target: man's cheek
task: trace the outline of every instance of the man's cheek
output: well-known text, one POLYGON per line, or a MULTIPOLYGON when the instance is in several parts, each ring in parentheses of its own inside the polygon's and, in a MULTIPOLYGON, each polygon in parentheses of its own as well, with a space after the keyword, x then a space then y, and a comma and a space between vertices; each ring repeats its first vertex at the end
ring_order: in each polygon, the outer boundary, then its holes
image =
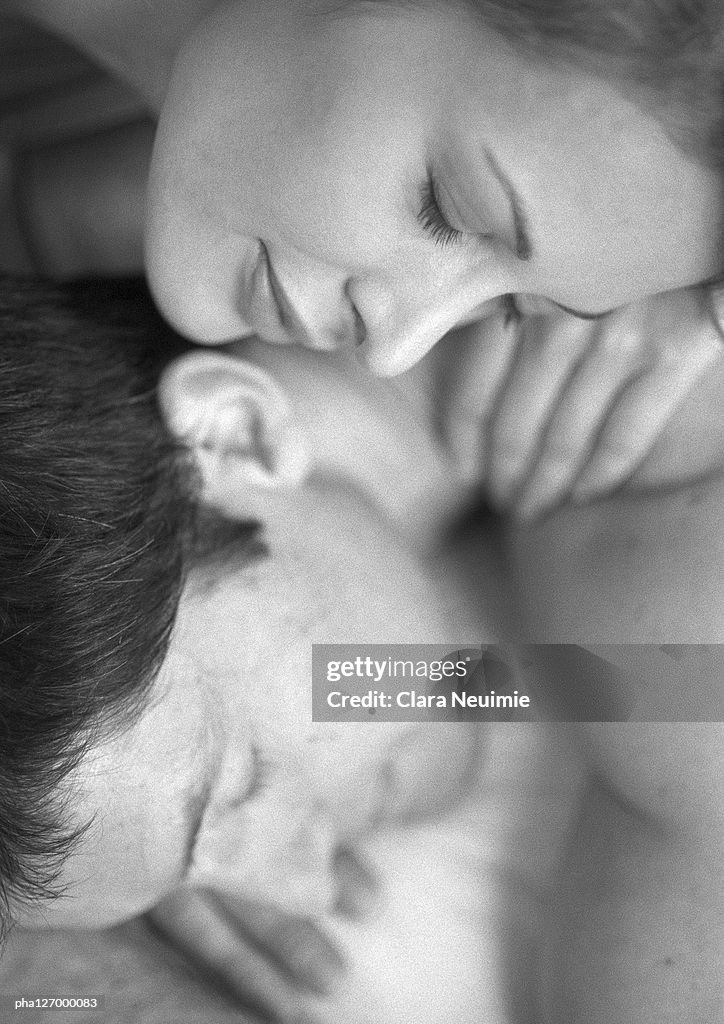
POLYGON ((109 815, 100 827, 95 822, 64 864, 60 879, 65 895, 42 905, 22 918, 22 926, 37 928, 107 928, 134 918, 147 911, 182 883, 185 869, 185 855, 183 837, 177 826, 165 820, 160 827, 152 827, 147 823, 124 819, 120 813, 114 821, 109 815))

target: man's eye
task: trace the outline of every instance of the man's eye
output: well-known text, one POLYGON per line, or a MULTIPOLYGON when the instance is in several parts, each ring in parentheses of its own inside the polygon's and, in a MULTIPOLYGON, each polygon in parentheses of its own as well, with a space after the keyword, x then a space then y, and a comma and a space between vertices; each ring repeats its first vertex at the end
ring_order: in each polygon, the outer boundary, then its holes
POLYGON ((436 244, 445 247, 458 242, 464 237, 464 233, 452 227, 446 220, 439 203, 437 185, 432 174, 428 173, 427 178, 421 189, 421 206, 417 218, 424 230, 432 237, 436 244))

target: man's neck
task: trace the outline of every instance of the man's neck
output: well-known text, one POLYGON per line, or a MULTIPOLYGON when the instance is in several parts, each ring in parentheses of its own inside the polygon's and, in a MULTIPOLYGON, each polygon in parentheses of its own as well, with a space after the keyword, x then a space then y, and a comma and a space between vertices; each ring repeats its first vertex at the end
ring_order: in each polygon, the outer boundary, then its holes
MULTIPOLYGON (((236 347, 237 354, 266 369, 288 396, 304 438, 316 483, 345 480, 360 498, 376 508, 418 551, 427 552, 437 541, 444 525, 454 514, 468 492, 455 477, 454 468, 427 421, 424 398, 396 387, 393 381, 373 378, 355 359, 344 353, 318 355, 300 347, 279 347, 248 339, 236 347)), ((267 523, 269 512, 267 507, 256 514, 267 523)), ((299 515, 283 510, 280 517, 299 515)))

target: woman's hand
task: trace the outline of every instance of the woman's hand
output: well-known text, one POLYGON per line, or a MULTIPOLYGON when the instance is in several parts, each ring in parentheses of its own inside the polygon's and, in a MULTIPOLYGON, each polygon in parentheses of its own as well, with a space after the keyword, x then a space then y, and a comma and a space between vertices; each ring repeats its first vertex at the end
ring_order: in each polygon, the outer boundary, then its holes
POLYGON ((524 518, 536 518, 565 501, 584 502, 607 495, 628 480, 648 455, 666 424, 694 384, 724 354, 724 340, 710 309, 708 291, 700 287, 667 292, 619 309, 598 320, 585 321, 566 314, 525 317, 507 324, 498 316, 459 331, 450 342, 441 398, 443 430, 468 475, 483 480, 491 504, 524 518))
MULTIPOLYGON (((304 917, 288 914, 266 904, 236 896, 204 889, 181 888, 170 895, 148 914, 151 925, 215 982, 223 987, 244 1006, 279 1024, 294 1024, 298 1021, 314 1019, 313 1004, 331 994, 347 968, 340 953, 317 923, 304 917)), ((337 887, 336 918, 355 923, 364 918, 375 901, 376 882, 366 866, 352 851, 340 847, 335 864, 337 887)))
POLYGON ((150 922, 173 945, 190 958, 195 966, 224 988, 246 1008, 262 1014, 278 1024, 294 1024, 306 1004, 307 996, 325 996, 345 966, 334 947, 310 921, 290 916, 260 904, 203 890, 187 889, 174 892, 149 914, 150 922))

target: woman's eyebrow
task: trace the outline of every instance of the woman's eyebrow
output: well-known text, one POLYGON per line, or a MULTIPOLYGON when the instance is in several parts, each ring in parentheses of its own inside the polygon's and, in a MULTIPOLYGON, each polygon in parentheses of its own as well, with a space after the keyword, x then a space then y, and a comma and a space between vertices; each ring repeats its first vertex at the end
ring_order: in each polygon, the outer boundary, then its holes
MULTIPOLYGON (((489 149, 483 149, 483 153, 492 172, 505 191, 511 206, 515 233, 515 249, 517 257, 524 262, 533 259, 533 250, 529 225, 529 221, 522 198, 513 183, 489 149)), ((555 301, 556 306, 565 312, 579 319, 596 321, 604 318, 615 310, 611 309, 598 313, 581 312, 555 301)))
POLYGON ((492 172, 503 188, 510 203, 512 211, 515 236, 515 248, 516 256, 522 261, 530 261, 534 255, 530 235, 529 221, 522 198, 513 183, 498 162, 490 150, 483 148, 483 154, 492 172))

